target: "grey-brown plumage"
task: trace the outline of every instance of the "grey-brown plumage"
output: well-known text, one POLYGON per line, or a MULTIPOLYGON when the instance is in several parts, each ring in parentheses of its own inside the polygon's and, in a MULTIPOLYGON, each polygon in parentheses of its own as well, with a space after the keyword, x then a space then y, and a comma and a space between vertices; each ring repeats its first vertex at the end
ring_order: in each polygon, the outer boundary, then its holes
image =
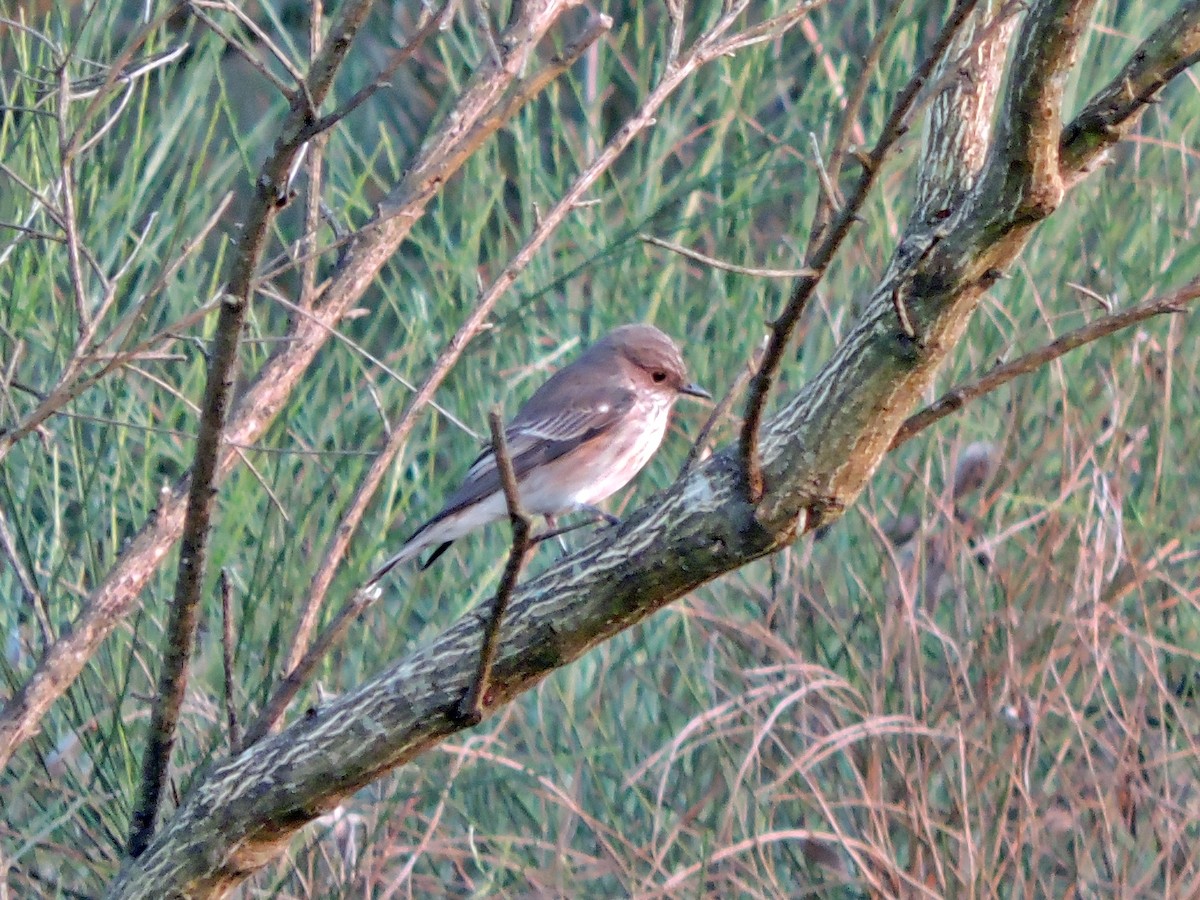
MULTIPOLYGON (((602 501, 630 481, 660 446, 675 399, 684 394, 709 398, 708 393, 687 381, 686 367, 679 349, 669 337, 650 325, 629 325, 613 330, 567 366, 555 373, 530 397, 504 431, 524 511, 550 516, 602 501)), ((436 547, 426 566, 438 557, 453 540, 508 513, 494 456, 490 447, 475 460, 460 487, 449 497, 441 511, 420 527, 368 581, 373 584, 391 568, 419 554, 425 547, 436 547)))

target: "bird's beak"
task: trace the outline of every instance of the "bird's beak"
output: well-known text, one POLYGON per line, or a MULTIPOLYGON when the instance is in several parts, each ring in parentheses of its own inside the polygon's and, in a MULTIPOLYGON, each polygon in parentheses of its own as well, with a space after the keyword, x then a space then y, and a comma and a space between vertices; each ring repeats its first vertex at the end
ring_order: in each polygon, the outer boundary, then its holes
POLYGON ((708 391, 696 384, 686 384, 679 389, 679 393, 705 399, 712 400, 712 396, 708 391))

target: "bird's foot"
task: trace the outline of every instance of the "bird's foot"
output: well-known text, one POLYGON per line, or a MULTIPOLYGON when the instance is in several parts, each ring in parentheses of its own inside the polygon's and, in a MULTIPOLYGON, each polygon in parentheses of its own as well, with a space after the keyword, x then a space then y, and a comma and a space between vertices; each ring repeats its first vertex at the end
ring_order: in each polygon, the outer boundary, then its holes
POLYGON ((621 522, 620 518, 597 507, 585 504, 580 506, 579 509, 590 514, 596 522, 602 520, 611 526, 618 526, 621 522))

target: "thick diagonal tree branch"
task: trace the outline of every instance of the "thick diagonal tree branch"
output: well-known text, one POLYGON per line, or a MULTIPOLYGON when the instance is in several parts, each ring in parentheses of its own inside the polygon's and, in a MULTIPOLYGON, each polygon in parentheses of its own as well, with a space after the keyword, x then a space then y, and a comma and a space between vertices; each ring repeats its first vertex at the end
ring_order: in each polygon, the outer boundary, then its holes
MULTIPOLYGON (((568 5, 566 0, 528 0, 504 34, 505 55, 497 62, 486 58, 434 132, 434 136, 412 164, 393 195, 395 199, 352 239, 313 316, 297 317, 287 339, 260 370, 230 416, 215 470, 216 483, 226 476, 238 462, 236 446, 259 441, 283 407, 313 358, 329 339, 332 327, 360 299, 385 263, 406 238, 430 201, 467 158, 466 147, 479 148, 503 122, 488 118, 531 61, 533 50, 568 5), (487 118, 491 131, 474 127, 487 118)), ((138 597, 182 533, 188 482, 177 485, 130 543, 116 564, 90 595, 71 629, 47 652, 30 678, 0 711, 0 769, 6 766, 16 748, 35 734, 48 708, 73 682, 102 641, 135 606, 138 597)), ((313 86, 333 77, 334 72, 315 68, 310 77, 313 86)))

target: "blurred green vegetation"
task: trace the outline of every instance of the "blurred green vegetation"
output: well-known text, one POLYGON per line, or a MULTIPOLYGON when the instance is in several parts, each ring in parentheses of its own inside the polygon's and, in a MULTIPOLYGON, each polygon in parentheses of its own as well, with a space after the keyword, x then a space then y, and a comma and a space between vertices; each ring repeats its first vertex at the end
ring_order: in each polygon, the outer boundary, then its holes
MULTIPOLYGON (((1195 677, 1200 634, 1196 495, 1200 380, 1196 317, 1175 315, 1084 348, 954 416, 889 456, 859 504, 828 532, 710 585, 556 675, 487 722, 347 800, 339 821, 317 826, 245 889, 245 896, 737 896, 864 895, 902 873, 939 895, 1182 895, 1200 882, 1195 853, 1200 796, 1195 677), (956 530, 948 488, 958 456, 974 441, 994 443, 999 474, 965 505, 975 545, 956 530), (897 518, 914 515, 948 547, 945 578, 922 586, 930 543, 896 549, 886 536, 897 518)), ((848 92, 885 8, 873 0, 845 0, 813 14, 818 46, 801 30, 707 66, 682 88, 525 271, 439 392, 437 402, 476 430, 472 435, 428 409, 355 539, 331 595, 339 601, 446 496, 476 451, 493 403, 512 413, 552 367, 616 324, 649 320, 684 341, 695 379, 719 395, 737 378, 791 284, 717 270, 639 241, 644 232, 744 266, 798 267, 819 189, 812 143, 829 153, 848 92)), ((59 5, 30 31, 4 30, 0 162, 0 429, 24 419, 76 355, 80 323, 62 229, 39 209, 35 192, 59 197, 61 129, 110 127, 73 170, 80 238, 113 285, 98 354, 161 332, 218 295, 238 221, 285 104, 258 73, 211 32, 178 16, 152 31, 143 54, 187 43, 186 55, 90 110, 84 100, 57 114, 55 46, 71 48, 70 79, 96 74, 86 60, 113 61, 138 27, 143 4, 59 5), (234 205, 197 251, 167 271, 229 191, 234 205)), ((30 597, 6 551, 0 566, 1 697, 15 689, 154 508, 160 488, 188 470, 212 316, 158 354, 103 377, 0 462, 0 507, 16 558, 42 597, 30 597)), ((341 331, 414 384, 535 223, 659 79, 669 34, 660 5, 611 2, 612 34, 526 108, 447 185, 341 331)), ((237 708, 245 722, 270 694, 323 548, 409 392, 352 346, 330 341, 282 416, 220 492, 208 580, 225 568, 235 587, 237 708)), ((939 382, 947 387, 1100 315, 1091 291, 1124 306, 1176 286, 1200 272, 1197 83, 1181 77, 1104 169, 1077 188, 983 305, 939 382)), ((17 896, 95 894, 120 863, 175 560, 170 557, 132 618, 105 645, 0 782, 0 868, 17 896)), ((488 49, 463 9, 394 81, 329 135, 324 198, 342 228, 359 227, 403 170, 429 126, 488 49)), ((491 595, 506 553, 508 530, 500 524, 462 542, 431 570, 403 569, 318 671, 322 691, 354 686, 491 595)), ((809 312, 778 389, 787 395, 825 360, 886 264, 911 200, 921 129, 913 128, 809 312)), ((211 589, 174 760, 180 793, 207 758, 225 753, 219 596, 211 589)), ((1068 97, 1077 108, 1112 75, 1162 15, 1148 0, 1101 3, 1068 97)), ((910 2, 887 41, 860 117, 869 142, 942 19, 946 4, 910 2)), ((338 83, 344 101, 412 30, 416 2, 377 9, 338 83)), ((706 411, 682 403, 664 450, 611 508, 618 513, 672 480, 706 411)), ((242 367, 253 374, 285 330, 290 310, 262 296, 252 310, 242 367)), ((306 54, 307 12, 284 2, 246 9, 294 59, 306 54)), ((268 260, 292 251, 304 224, 299 200, 279 218, 268 260)), ((106 286, 84 259, 84 296, 99 304, 106 286)), ((688 38, 715 16, 716 2, 694 4, 688 38)), ((273 285, 291 298, 300 284, 289 269, 273 285)), ((534 569, 558 557, 545 546, 534 569)))

